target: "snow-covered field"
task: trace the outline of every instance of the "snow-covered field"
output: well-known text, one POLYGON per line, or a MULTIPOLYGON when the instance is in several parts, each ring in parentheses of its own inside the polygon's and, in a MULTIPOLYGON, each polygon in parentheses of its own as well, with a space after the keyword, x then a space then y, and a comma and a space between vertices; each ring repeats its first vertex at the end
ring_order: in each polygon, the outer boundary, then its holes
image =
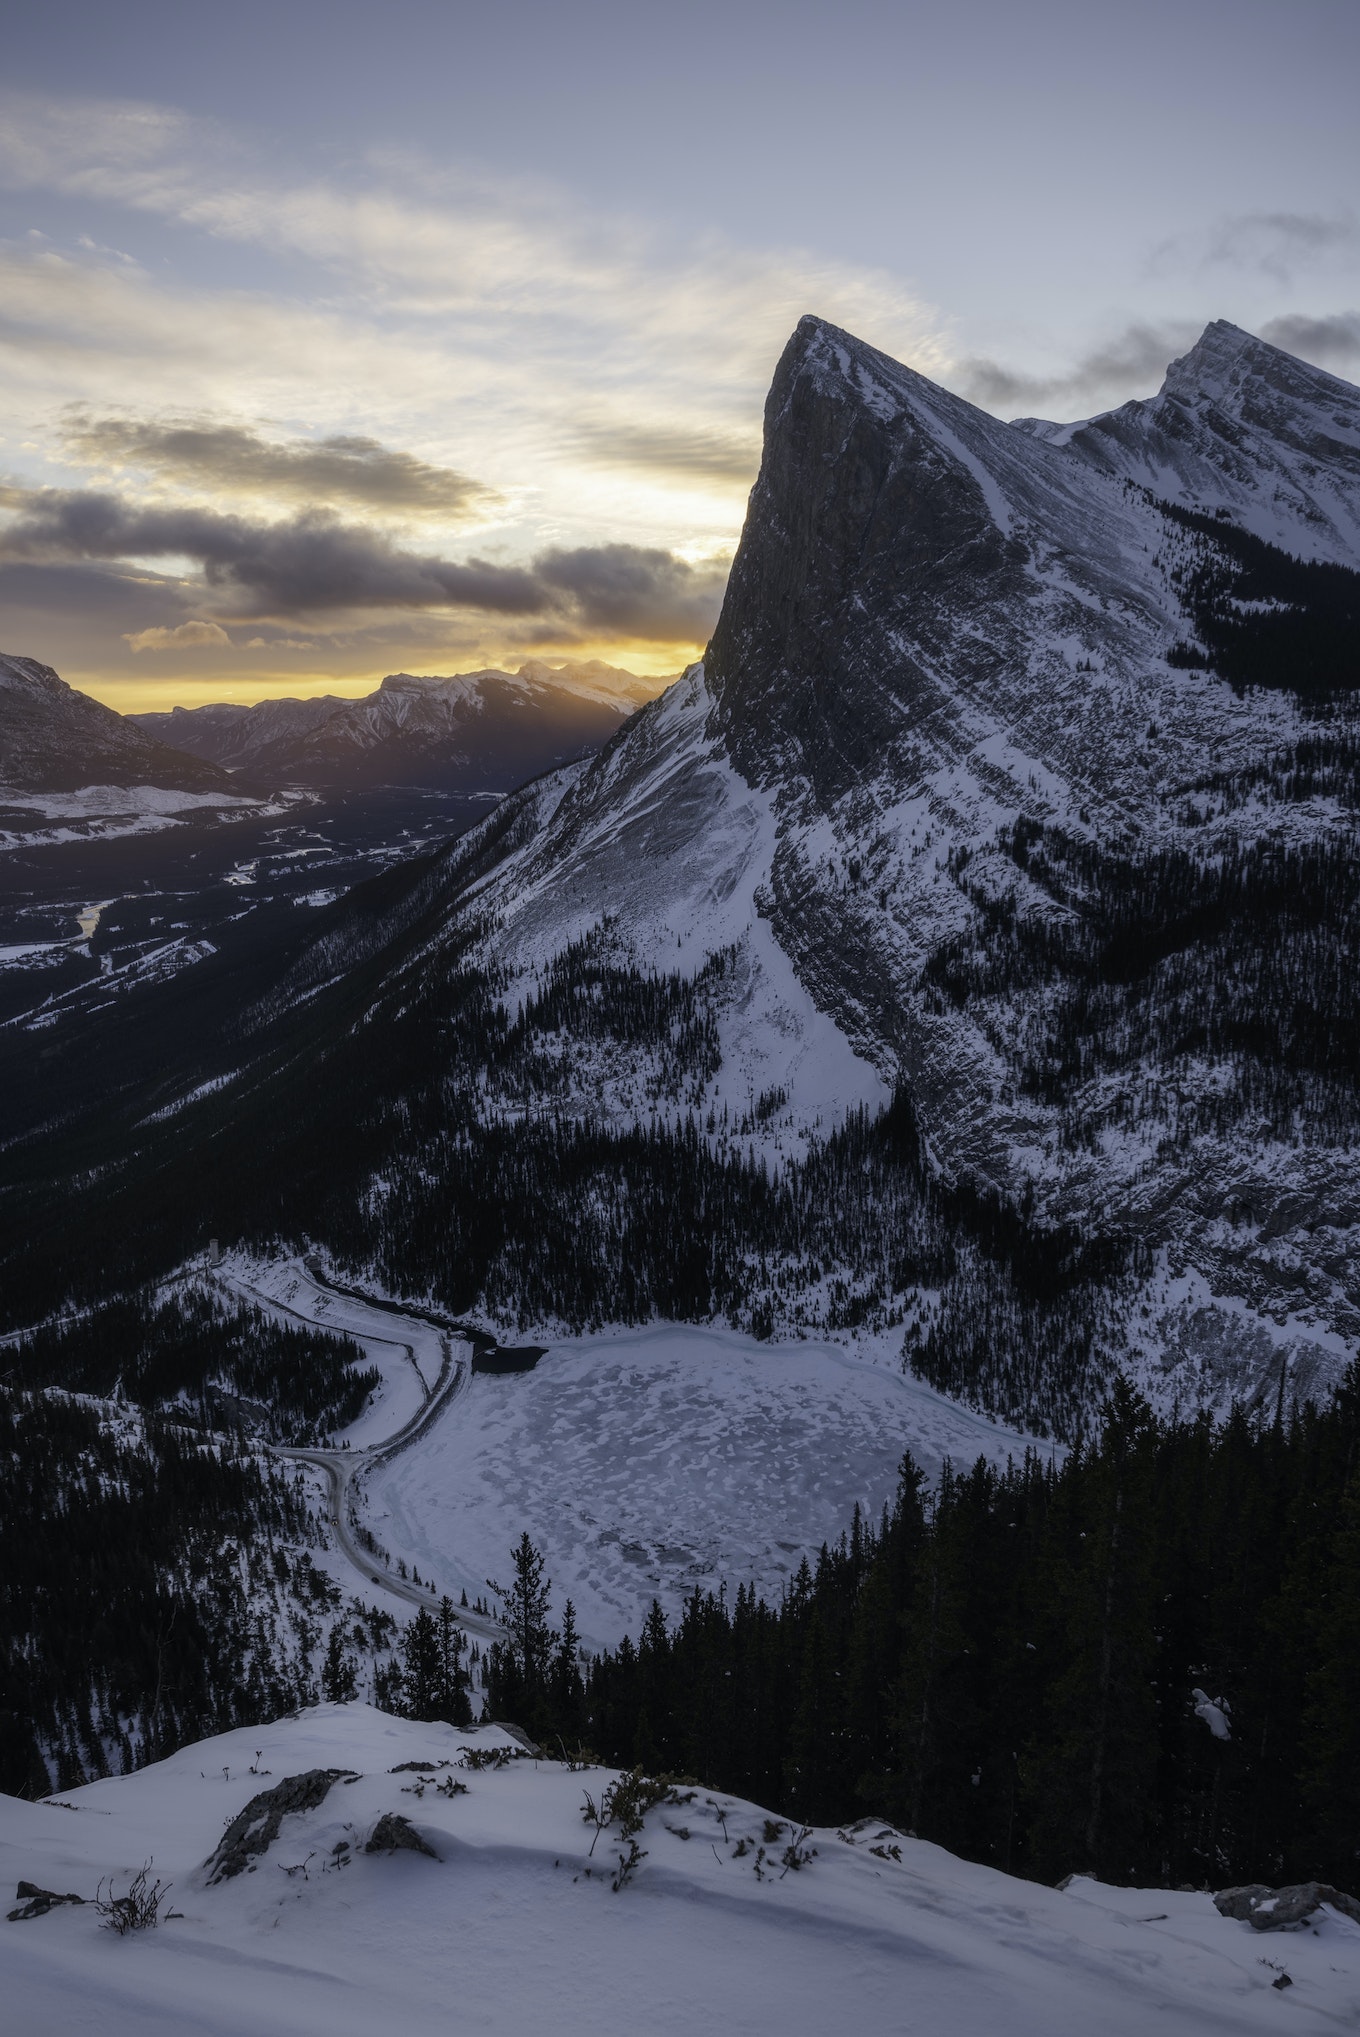
POLYGON ((0 828, 0 850, 83 840, 99 840, 156 832, 207 812, 218 818, 265 817, 286 812, 304 796, 290 793, 265 799, 221 791, 193 792, 146 785, 89 785, 70 792, 32 791, 0 785, 0 806, 7 824, 0 828))
POLYGON ((189 1747, 153 1768, 71 1792, 60 1804, 0 1798, 0 1878, 91 1898, 108 1877, 119 1895, 143 1863, 174 1886, 158 1929, 118 1938, 84 1905, 0 1925, 4 2023, 20 2037, 362 2037, 476 2032, 505 2037, 724 2032, 726 2037, 820 2037, 849 2028, 935 2037, 1226 2037, 1243 2032, 1354 2027, 1360 2012, 1360 1927, 1324 1909, 1314 1929, 1265 1937, 1216 1913, 1209 1895, 1109 1888, 1083 1879, 1061 1891, 1007 1877, 877 1826, 810 1834, 806 1864, 781 1874, 787 1827, 769 1845, 757 1879, 765 1813, 715 1792, 648 1814, 636 1877, 616 1894, 608 1882, 619 1842, 605 1832, 591 1861, 581 1802, 611 1777, 522 1759, 499 1771, 453 1768, 462 1747, 507 1745, 506 1735, 403 1722, 358 1705, 328 1707, 189 1747), (312 1769, 358 1770, 357 1782, 336 1781, 316 1809, 290 1815, 254 1869, 209 1888, 203 1867, 227 1825, 259 1791, 312 1769), (380 1816, 404 1815, 437 1856, 363 1851, 380 1816), (414 1762, 466 1784, 466 1794, 420 1793, 414 1762))
POLYGON ((718 1329, 669 1326, 556 1343, 529 1374, 477 1376, 411 1449, 364 1474, 365 1516, 383 1543, 456 1596, 465 1585, 470 1598, 507 1571, 509 1550, 525 1529, 546 1552, 557 1607, 570 1594, 587 1644, 610 1644, 638 1628, 654 1595, 672 1615, 693 1586, 747 1583, 774 1597, 802 1559, 848 1527, 856 1501, 875 1516, 893 1493, 905 1449, 933 1475, 945 1456, 969 1465, 981 1454, 999 1463, 1035 1444, 959 1407, 896 1369, 826 1343, 772 1345, 718 1329))

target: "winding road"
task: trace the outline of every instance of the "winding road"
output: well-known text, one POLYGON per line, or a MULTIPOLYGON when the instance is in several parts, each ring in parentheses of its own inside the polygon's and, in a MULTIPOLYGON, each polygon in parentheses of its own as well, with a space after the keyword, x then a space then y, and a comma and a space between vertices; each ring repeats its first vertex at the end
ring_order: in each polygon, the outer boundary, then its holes
MULTIPOLYGON (((328 1299, 360 1303, 365 1312, 395 1329, 420 1327, 437 1339, 440 1357, 438 1374, 432 1385, 420 1364, 414 1336, 403 1337, 345 1324, 305 1305, 305 1291, 300 1280, 287 1291, 287 1299, 261 1288, 231 1266, 213 1268, 212 1278, 234 1295, 332 1334, 342 1330, 368 1344, 387 1344, 402 1353, 419 1385, 423 1401, 419 1409, 388 1436, 358 1448, 271 1446, 275 1456, 321 1469, 328 1481, 328 1518, 340 1548, 363 1581, 427 1611, 437 1607, 441 1595, 433 1586, 394 1574, 358 1537, 361 1527, 356 1482, 365 1471, 389 1460, 418 1440, 469 1385, 474 1347, 495 1348, 494 1341, 480 1332, 442 1326, 426 1312, 406 1315, 359 1291, 332 1287, 312 1260, 305 1263, 306 1281, 328 1299)), ((472 1633, 493 1641, 504 1633, 498 1621, 461 1606, 457 1608, 458 1623, 472 1633)))

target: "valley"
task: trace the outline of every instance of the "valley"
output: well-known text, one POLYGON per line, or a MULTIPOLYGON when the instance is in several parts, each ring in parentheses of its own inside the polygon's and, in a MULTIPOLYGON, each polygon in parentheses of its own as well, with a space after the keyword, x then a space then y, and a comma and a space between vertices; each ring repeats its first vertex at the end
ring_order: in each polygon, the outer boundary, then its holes
MULTIPOLYGON (((344 1331, 384 1373, 382 1389, 330 1449, 284 1452, 327 1471, 340 1539, 364 1589, 375 1583, 415 1604, 482 1594, 523 1531, 550 1553, 555 1591, 574 1602, 584 1647, 613 1646, 642 1625, 653 1597, 674 1620, 693 1591, 752 1589, 773 1600, 785 1589, 806 1552, 838 1536, 856 1508, 872 1520, 894 1496, 904 1451, 933 1478, 943 1467, 1053 1454, 1051 1446, 988 1422, 904 1373, 894 1339, 851 1338, 770 1345, 715 1328, 671 1324, 549 1342, 528 1369, 499 1371, 471 1364, 471 1346, 386 1304, 335 1293, 315 1271, 232 1259, 212 1276, 228 1290, 318 1328, 344 1331), (346 1533, 350 1507, 390 1558, 382 1573, 346 1533), (399 1557, 430 1589, 392 1574, 399 1557)), ((474 1634, 499 1631, 475 1615, 459 1614, 474 1634)))
MULTIPOLYGON (((1360 394, 1228 325, 1211 325, 1151 400, 1075 429, 999 421, 822 320, 804 319, 784 350, 767 403, 764 456, 718 626, 701 660, 584 746, 515 775, 499 755, 514 702, 596 682, 522 673, 388 681, 368 702, 276 715, 215 709, 100 742, 156 745, 163 777, 216 773, 211 793, 16 792, 2 861, 13 882, 0 931, 0 1311, 16 1437, 46 1435, 64 1491, 98 1463, 100 1519, 154 1518, 162 1536, 118 1589, 137 1638, 103 1651, 78 1702, 47 1615, 17 1608, 9 1642, 29 1694, 0 1748, 24 1787, 131 1769, 199 1734, 321 1701, 500 1719, 626 1764, 693 1775, 823 1826, 873 1810, 990 1865, 1054 1880, 1080 1859, 1107 1880, 1346 1871, 1338 1788, 1352 1751, 1326 1679, 1351 1673, 1334 1592, 1346 1550, 1308 1511, 1348 1490, 1360 1317, 1360 851, 1358 847, 1360 394), (317 772, 265 790, 250 773, 296 744, 317 772), (194 1592, 194 1623, 172 1697, 159 1663, 194 1592), (195 1477, 231 1528, 215 1546, 193 1512, 195 1477), (487 729, 486 783, 453 751, 487 729)), ((52 674, 9 659, 7 685, 70 726, 82 715, 52 674)))

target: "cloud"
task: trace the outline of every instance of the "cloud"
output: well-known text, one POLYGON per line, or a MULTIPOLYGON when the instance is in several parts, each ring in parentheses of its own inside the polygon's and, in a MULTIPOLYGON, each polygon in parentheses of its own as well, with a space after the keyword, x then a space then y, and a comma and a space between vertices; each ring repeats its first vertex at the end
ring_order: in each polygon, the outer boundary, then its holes
POLYGON ((1048 404, 1076 407, 1148 394, 1158 385, 1171 359, 1189 349, 1200 335, 1202 326, 1178 322, 1160 325, 1134 324, 1084 355, 1069 368, 1047 377, 1016 372, 993 360, 975 357, 962 362, 948 380, 962 393, 985 408, 1013 414, 1048 404))
POLYGON ((665 429, 652 426, 604 423, 582 429, 581 446, 586 458, 600 464, 748 485, 754 481, 760 460, 760 440, 749 434, 699 429, 665 429))
POLYGON ((341 608, 467 606, 508 614, 532 613, 544 607, 543 589, 527 570, 474 560, 464 565, 403 550, 380 533, 312 511, 278 522, 262 522, 201 507, 137 507, 110 493, 87 490, 21 490, 0 488, 0 502, 21 512, 0 535, 0 553, 13 559, 97 559, 184 558, 199 564, 208 586, 238 597, 233 613, 286 615, 341 608))
POLYGON ((573 597, 580 619, 586 626, 621 635, 697 642, 706 640, 716 622, 728 573, 728 561, 711 560, 695 566, 663 550, 615 544, 544 552, 534 562, 539 579, 573 597))
POLYGON ((1360 311, 1320 317, 1294 314, 1279 317, 1262 326, 1260 336, 1268 342, 1319 366, 1342 370, 1360 362, 1360 311))
MULTIPOLYGON (((309 307, 233 292, 177 291, 161 277, 100 270, 104 298, 125 281, 124 316, 139 295, 169 314, 146 320, 155 357, 219 356, 222 375, 239 386, 274 377, 319 403, 361 387, 363 421, 431 400, 445 414, 462 398, 477 407, 487 443, 497 446, 534 416, 552 424, 538 446, 577 449, 580 419, 607 410, 655 433, 661 468, 671 468, 682 440, 709 437, 708 459, 722 437, 747 435, 780 350, 807 304, 930 373, 947 359, 938 319, 896 275, 789 248, 750 250, 713 235, 684 244, 627 216, 595 214, 566 193, 517 178, 463 175, 409 158, 366 159, 343 178, 298 180, 218 130, 159 108, 12 97, 0 122, 0 183, 88 198, 157 217, 206 242, 226 240, 254 251, 272 288, 279 260, 326 271, 323 290, 308 273, 309 307), (386 356, 388 366, 332 358, 344 345, 386 356), (253 348, 236 343, 241 323, 257 328, 253 348), (265 344, 271 315, 279 328, 273 345, 265 344)), ((31 255, 31 298, 59 285, 64 257, 50 249, 31 255)), ((309 415, 297 399, 238 406, 251 415, 309 415)), ((76 346, 95 329, 71 322, 63 338, 76 346)), ((107 324, 98 351, 107 358, 107 324)))
POLYGON ((1230 216, 1219 221, 1211 231, 1203 259, 1204 265, 1223 264, 1239 268, 1260 270, 1282 284, 1290 282, 1299 270, 1332 254, 1360 247, 1360 222, 1352 215, 1332 216, 1283 212, 1259 212, 1230 216))
POLYGON ((153 626, 134 633, 125 633, 124 639, 133 651, 215 647, 230 647, 231 639, 219 624, 198 619, 191 619, 175 627, 153 626))
POLYGON ((435 515, 446 521, 462 521, 486 512, 500 500, 497 492, 457 471, 429 463, 365 435, 337 434, 319 439, 268 440, 246 427, 200 421, 165 422, 77 417, 65 434, 67 448, 89 463, 116 469, 150 470, 226 493, 262 495, 310 504, 340 501, 404 515, 435 515))
MULTIPOLYGON (((313 511, 268 523, 200 507, 140 507, 109 492, 27 488, 0 485, 0 503, 13 517, 0 531, 0 560, 61 564, 91 561, 120 561, 125 571, 139 559, 191 560, 225 619, 282 619, 333 612, 446 609, 479 611, 509 618, 541 617, 615 634, 698 642, 712 629, 725 580, 726 563, 715 559, 694 566, 666 550, 624 544, 544 550, 527 565, 505 565, 476 558, 459 562, 402 549, 379 531, 313 511)), ((126 636, 135 649, 210 641, 186 632, 222 628, 193 619, 173 629, 156 626, 126 636)))

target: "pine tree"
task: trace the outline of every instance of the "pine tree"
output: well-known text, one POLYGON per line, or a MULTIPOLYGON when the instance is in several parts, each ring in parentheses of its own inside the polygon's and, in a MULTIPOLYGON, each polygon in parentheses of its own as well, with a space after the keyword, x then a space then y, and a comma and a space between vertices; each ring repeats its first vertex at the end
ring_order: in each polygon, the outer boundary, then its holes
POLYGON ((463 1659, 468 1646, 467 1635, 457 1623, 452 1602, 446 1593, 441 1599, 438 1620, 439 1677, 434 1697, 435 1705, 432 1715, 458 1727, 471 1726, 470 1675, 463 1659))
POLYGON ((419 1720, 432 1720, 439 1717, 444 1683, 439 1631, 430 1612, 422 1606, 408 1626, 402 1645, 402 1709, 406 1717, 419 1720))
POLYGON ((569 1598, 565 1601, 559 1643, 553 1657, 550 1678, 550 1699, 555 1731, 569 1746, 578 1743, 582 1731, 585 1693, 580 1664, 580 1649, 573 1601, 569 1598))
POLYGON ((336 1622, 331 1628, 322 1675, 322 1691, 327 1702, 344 1703, 354 1700, 357 1690, 357 1681, 354 1663, 346 1646, 344 1632, 340 1623, 336 1622))
POLYGON ((501 1604, 501 1615, 508 1634, 505 1641, 494 1643, 488 1655, 486 1716, 511 1718, 536 1733, 551 1730, 548 1714, 548 1681, 552 1650, 558 1638, 549 1625, 550 1583, 544 1576, 544 1558, 525 1531, 513 1553, 514 1581, 508 1588, 488 1579, 488 1587, 501 1604))

